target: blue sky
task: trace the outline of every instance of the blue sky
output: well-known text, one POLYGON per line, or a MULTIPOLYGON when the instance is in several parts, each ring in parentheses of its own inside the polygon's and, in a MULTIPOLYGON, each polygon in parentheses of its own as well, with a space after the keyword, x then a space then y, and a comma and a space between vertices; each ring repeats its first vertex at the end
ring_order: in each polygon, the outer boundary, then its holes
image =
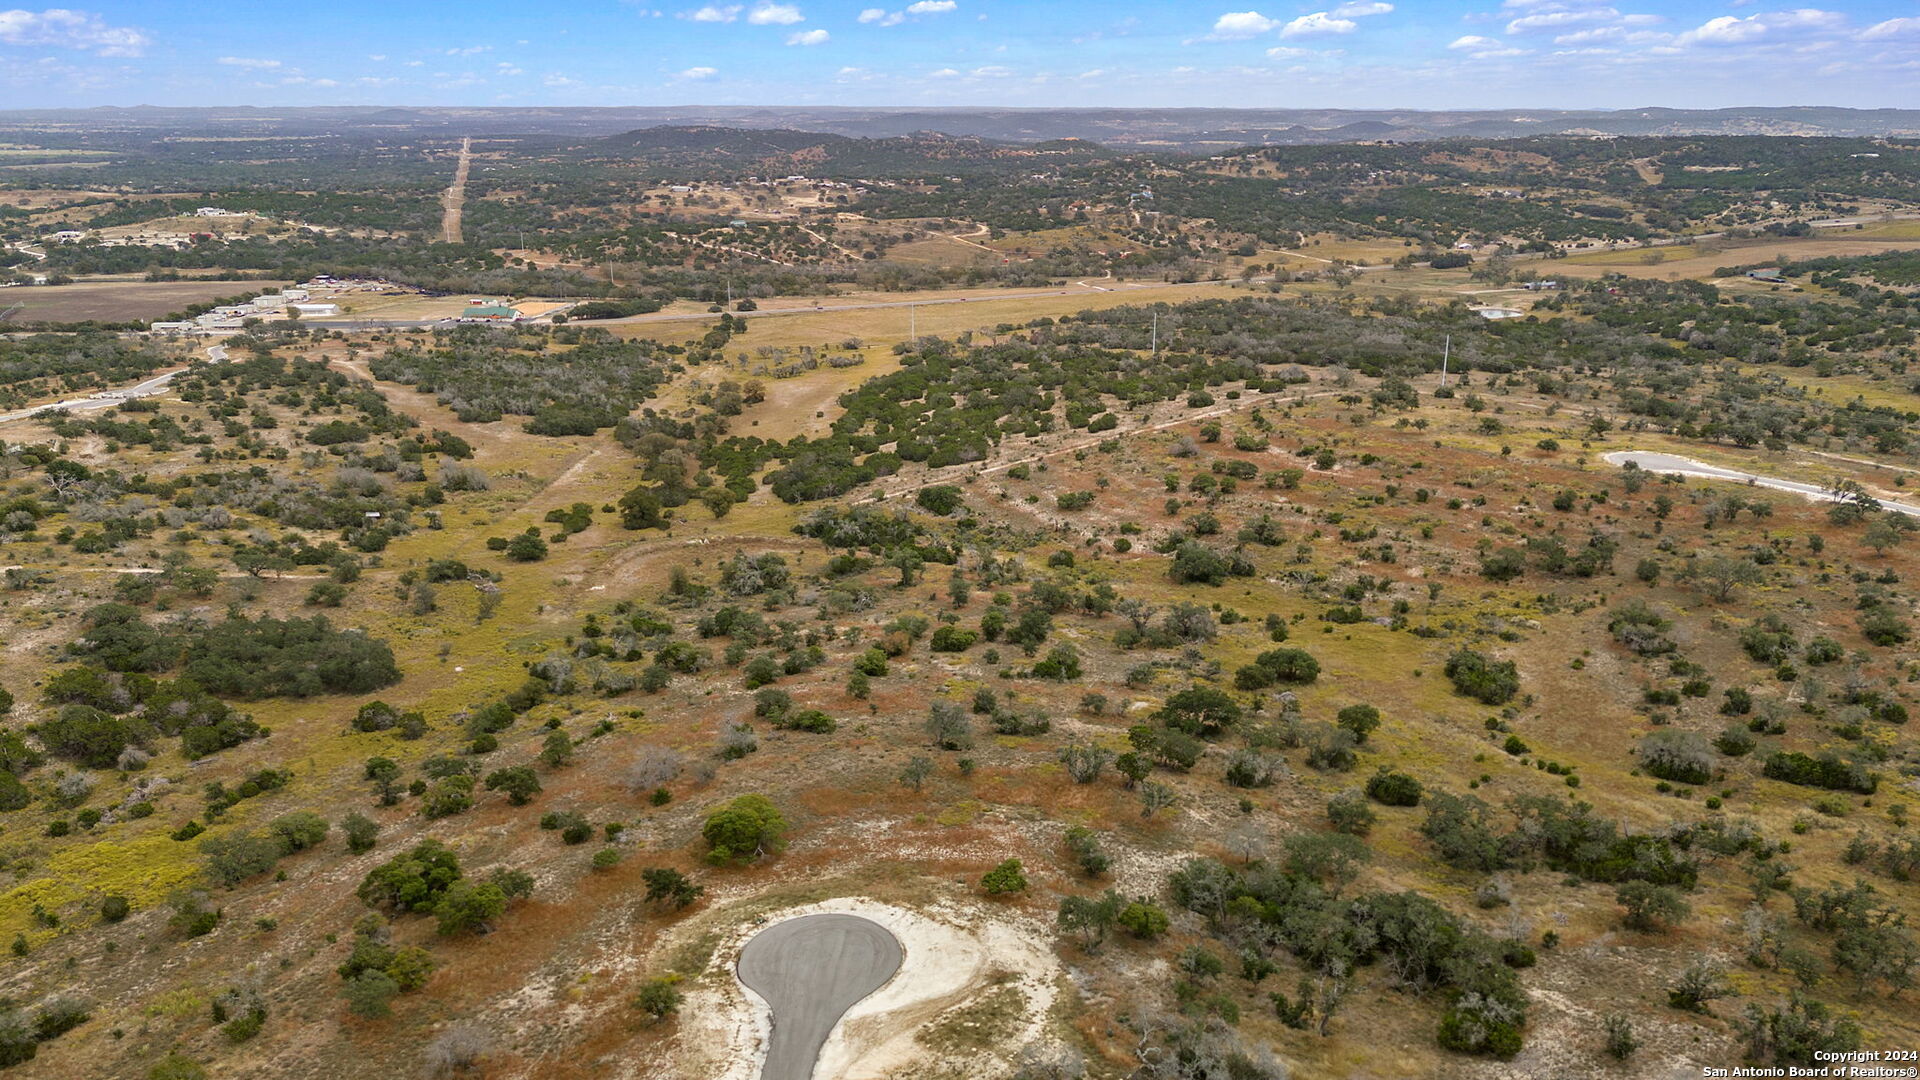
POLYGON ((614 0, 407 2, 338 0, 289 5, 213 0, 189 4, 151 1, 0 10, 0 108, 117 105, 351 104, 540 105, 760 104, 1430 108, 1830 105, 1920 107, 1920 0, 1852 0, 1802 8, 1765 0, 1377 0, 1200 3, 1129 0, 907 0, 844 2, 762 0, 670 6, 614 0))

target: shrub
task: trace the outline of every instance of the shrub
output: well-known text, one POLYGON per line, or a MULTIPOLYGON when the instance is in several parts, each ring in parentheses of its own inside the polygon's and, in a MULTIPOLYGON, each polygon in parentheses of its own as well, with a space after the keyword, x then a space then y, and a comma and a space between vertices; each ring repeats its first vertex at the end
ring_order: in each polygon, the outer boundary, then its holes
POLYGON ((944 516, 950 514, 963 504, 962 491, 957 485, 935 485, 920 489, 916 496, 916 502, 921 508, 938 515, 944 516))
POLYGON ((1170 696, 1155 718, 1170 729, 1205 738, 1216 738, 1240 722, 1242 712, 1240 706, 1228 695, 1214 688, 1195 686, 1170 696))
POLYGON ((656 1023, 678 1012, 684 1001, 683 994, 675 987, 676 977, 668 976, 652 979, 643 985, 635 1000, 635 1006, 650 1017, 656 1023))
POLYGON ((1337 715, 1337 724, 1353 734, 1357 742, 1364 744, 1372 732, 1377 729, 1381 722, 1381 716, 1379 710, 1373 706, 1365 704, 1356 704, 1341 709, 1337 715))
POLYGON ((997 896, 1026 891, 1029 886, 1021 861, 1015 857, 1005 861, 983 875, 981 885, 988 895, 997 896))
POLYGON ((1671 887, 1638 880, 1620 884, 1615 898, 1625 908, 1624 925, 1631 929, 1650 932, 1663 932, 1687 918, 1692 910, 1678 890, 1671 887))
POLYGON ((425 1055, 426 1072, 436 1080, 455 1074, 469 1072, 477 1067, 489 1048, 489 1043, 484 1033, 471 1025, 458 1024, 439 1035, 428 1045, 425 1055))
POLYGON ((1423 789, 1419 781, 1408 775, 1383 769, 1370 779, 1365 787, 1368 797, 1384 805, 1413 807, 1418 805, 1422 799, 1423 789))
POLYGON ((1677 783, 1702 784, 1711 780, 1714 769, 1714 758, 1706 741, 1696 733, 1668 729, 1653 732, 1643 738, 1636 748, 1636 754, 1643 768, 1651 775, 1677 783))
POLYGON ((49 998, 41 1004, 36 1014, 33 1025, 34 1036, 38 1041, 45 1042, 61 1036, 91 1018, 91 1004, 83 998, 62 994, 49 998))
POLYGON ((186 642, 184 673, 211 694, 252 699, 277 696, 305 697, 325 693, 366 693, 397 683, 402 676, 387 645, 354 630, 334 630, 323 616, 310 619, 232 618, 204 630, 186 642))
POLYGON ((504 792, 512 805, 521 806, 531 802, 543 789, 538 777, 532 768, 527 766, 516 766, 492 772, 486 779, 485 788, 490 791, 498 790, 504 792))
POLYGON ((648 868, 642 872, 642 880, 646 886, 645 901, 664 905, 677 910, 687 907, 704 894, 704 888, 694 884, 679 871, 668 868, 648 868))
POLYGON ((268 824, 268 833, 281 841, 288 852, 295 852, 316 846, 324 841, 330 830, 330 824, 315 813, 299 811, 280 816, 268 824))
POLYGON ((462 877, 461 867, 455 854, 437 841, 425 840, 368 873, 355 893, 361 901, 374 908, 397 912, 427 912, 434 908, 450 886, 462 877))
POLYGON ((463 879, 450 884, 433 909, 439 934, 449 936, 467 932, 484 933, 490 929, 491 921, 504 912, 508 899, 504 890, 493 881, 477 884, 470 880, 463 879))
POLYGON ((1151 940, 1167 932, 1170 926, 1170 920, 1165 911, 1150 901, 1140 899, 1129 903, 1123 907, 1114 921, 1119 926, 1138 938, 1151 940))
POLYGON ((1490 705, 1505 704, 1515 696, 1519 687, 1517 669, 1511 661, 1495 661, 1480 653, 1469 649, 1460 649, 1451 654, 1445 664, 1444 672, 1453 684, 1456 692, 1490 705))
POLYGON ((1326 807, 1326 813, 1329 823, 1340 832, 1352 835, 1366 835, 1376 820, 1376 815, 1366 803, 1365 797, 1358 791, 1349 790, 1338 794, 1329 800, 1326 807))
POLYGON ((1172 580, 1178 584, 1198 583, 1217 586, 1223 583, 1228 576, 1250 576, 1254 571, 1253 565, 1242 556, 1228 557, 1190 540, 1180 544, 1175 550, 1169 573, 1172 580))
POLYGON ((1817 758, 1799 752, 1777 751, 1767 756, 1762 773, 1769 778, 1800 785, 1835 790, 1850 790, 1865 794, 1872 794, 1877 790, 1878 776, 1858 762, 1845 760, 1830 752, 1824 752, 1817 758))
POLYGON ((1098 877, 1106 873, 1111 865, 1111 858, 1103 849, 1097 834, 1083 826, 1075 826, 1068 829, 1064 836, 1063 841, 1068 850, 1072 853, 1081 872, 1089 877, 1098 877))
POLYGON ((476 783, 472 776, 463 773, 443 777, 430 784, 422 797, 421 813, 430 820, 462 813, 473 806, 472 793, 476 783))
POLYGON ((765 796, 750 794, 737 797, 724 807, 709 815, 703 826, 702 835, 710 847, 709 858, 712 862, 750 861, 781 849, 788 825, 778 810, 765 796))
POLYGON ((930 649, 935 652, 961 652, 973 646, 979 640, 979 633, 973 630, 949 624, 936 628, 930 639, 930 649))
POLYGON ((1320 666, 1315 658, 1304 650, 1296 648, 1282 648, 1260 653, 1253 664, 1243 667, 1235 673, 1235 687, 1242 690, 1258 690, 1277 684, 1303 685, 1315 682, 1320 672, 1320 666))
POLYGON ((383 971, 369 970, 361 973, 346 983, 342 993, 352 1014, 363 1019, 385 1019, 391 1015, 390 1001, 399 993, 399 988, 395 981, 383 971))
POLYGON ((1256 788, 1269 786, 1274 782, 1275 766, 1273 761, 1259 752, 1251 749, 1242 749, 1236 751, 1230 758, 1224 774, 1225 781, 1231 786, 1242 788, 1256 788))
POLYGON ((1785 1006, 1749 1004, 1736 1026, 1746 1041, 1748 1057, 1755 1060, 1812 1067, 1817 1063, 1837 1060, 1836 1056, 1860 1049, 1865 1035, 1860 1025, 1850 1019, 1833 1016, 1826 1005, 1806 998, 1795 988, 1785 1006))

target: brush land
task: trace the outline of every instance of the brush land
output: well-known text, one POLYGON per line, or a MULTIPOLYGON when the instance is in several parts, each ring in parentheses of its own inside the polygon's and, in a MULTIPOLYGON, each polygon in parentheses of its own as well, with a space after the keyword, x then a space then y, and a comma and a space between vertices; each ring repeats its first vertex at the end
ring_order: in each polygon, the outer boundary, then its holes
MULTIPOLYGON (((0 190, 9 269, 76 280, 0 290, 0 310, 32 297, 0 344, 5 409, 109 392, 181 368, 163 393, 0 423, 0 945, 0 1067, 19 1077, 757 1076, 755 1025, 732 964, 754 929, 793 912, 868 913, 943 970, 904 978, 828 1046, 837 1075, 929 1078, 1626 1077, 1917 1044, 1920 756, 1915 743, 1920 383, 1916 148, 1902 140, 1700 137, 1267 147, 1196 157, 1060 143, 673 128, 603 138, 475 137, 459 245, 435 241, 459 140, 431 134, 184 144, 95 135, 108 160, 0 190), (319 276, 382 280, 334 318, 262 318, 208 339, 151 337, 131 325, 230 294, 319 276), (1822 497, 1615 464, 1637 450, 1819 487, 1822 497), (183 247, 124 243, 205 205, 252 216, 183 247), (471 294, 520 305, 521 322, 453 325, 471 294)), ((0 141, 53 156, 61 138, 0 129, 0 141)))

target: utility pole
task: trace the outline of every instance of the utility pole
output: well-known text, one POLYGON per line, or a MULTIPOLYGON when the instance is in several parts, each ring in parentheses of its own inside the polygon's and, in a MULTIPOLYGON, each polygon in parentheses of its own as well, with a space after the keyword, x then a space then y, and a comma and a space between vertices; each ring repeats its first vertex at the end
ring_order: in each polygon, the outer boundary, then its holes
POLYGON ((1150 354, 1151 358, 1157 359, 1157 339, 1158 311, 1153 312, 1150 354))
POLYGON ((1446 336, 1443 348, 1443 362, 1442 377, 1440 381, 1440 387, 1446 388, 1448 373, 1448 364, 1450 356, 1450 334, 1446 336))

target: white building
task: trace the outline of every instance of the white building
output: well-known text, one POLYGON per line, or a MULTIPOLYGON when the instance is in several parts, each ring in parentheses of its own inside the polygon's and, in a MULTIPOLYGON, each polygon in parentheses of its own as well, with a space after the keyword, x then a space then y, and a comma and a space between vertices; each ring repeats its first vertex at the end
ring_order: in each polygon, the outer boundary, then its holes
POLYGON ((291 311, 295 312, 304 317, 324 316, 335 316, 340 314, 340 308, 336 303, 294 303, 289 305, 291 311))
POLYGON ((280 296, 286 302, 309 300, 310 294, 308 290, 301 288, 286 288, 281 291, 280 296))
POLYGON ((151 333, 173 335, 191 333, 196 325, 190 321, 160 321, 149 324, 151 333))

